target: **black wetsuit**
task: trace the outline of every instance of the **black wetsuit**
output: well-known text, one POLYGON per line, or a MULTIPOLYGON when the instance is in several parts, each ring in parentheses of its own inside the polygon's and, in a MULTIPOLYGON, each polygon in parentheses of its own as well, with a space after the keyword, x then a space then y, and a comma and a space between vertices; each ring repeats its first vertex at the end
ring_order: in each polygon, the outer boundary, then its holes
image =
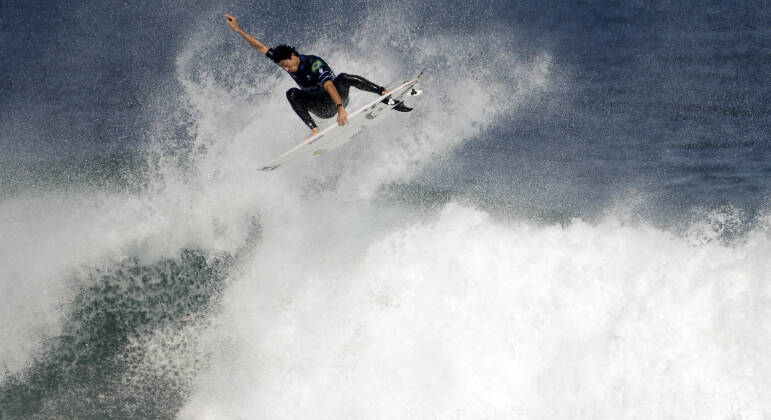
MULTIPOLYGON (((286 93, 287 98, 294 110, 307 126, 312 129, 317 127, 310 113, 322 118, 331 118, 337 114, 337 108, 329 94, 323 86, 324 83, 331 80, 334 84, 345 106, 348 104, 350 87, 352 86, 364 91, 381 94, 385 88, 377 85, 359 76, 343 73, 336 76, 322 58, 311 55, 299 55, 300 65, 297 72, 289 74, 296 82, 300 88, 291 88, 286 93)), ((266 55, 271 59, 272 49, 266 55)))

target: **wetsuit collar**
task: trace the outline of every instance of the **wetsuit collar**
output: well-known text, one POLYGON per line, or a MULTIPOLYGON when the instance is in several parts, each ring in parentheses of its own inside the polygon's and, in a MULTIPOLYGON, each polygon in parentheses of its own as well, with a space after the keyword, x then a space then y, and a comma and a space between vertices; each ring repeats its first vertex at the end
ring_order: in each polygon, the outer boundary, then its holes
POLYGON ((304 55, 299 55, 300 61, 300 65, 298 68, 297 73, 299 73, 305 68, 306 64, 306 56, 304 55))

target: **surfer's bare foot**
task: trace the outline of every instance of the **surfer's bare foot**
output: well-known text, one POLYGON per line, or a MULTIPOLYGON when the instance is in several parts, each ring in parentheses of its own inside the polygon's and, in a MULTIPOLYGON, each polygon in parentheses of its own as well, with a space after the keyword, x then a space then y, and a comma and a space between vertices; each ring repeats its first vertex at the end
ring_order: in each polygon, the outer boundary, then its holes
POLYGON ((390 91, 389 89, 385 89, 381 92, 381 96, 385 95, 391 92, 390 91))
POLYGON ((320 129, 318 127, 314 127, 316 128, 313 128, 310 134, 305 140, 307 140, 316 135, 320 133, 320 129))

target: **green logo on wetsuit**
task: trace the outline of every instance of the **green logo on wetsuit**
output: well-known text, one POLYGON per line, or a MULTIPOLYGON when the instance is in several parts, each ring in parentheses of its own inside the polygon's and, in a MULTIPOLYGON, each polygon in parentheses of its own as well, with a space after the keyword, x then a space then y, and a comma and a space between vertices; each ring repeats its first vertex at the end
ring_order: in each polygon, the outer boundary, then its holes
POLYGON ((312 65, 312 71, 316 73, 323 64, 321 60, 316 60, 312 65))

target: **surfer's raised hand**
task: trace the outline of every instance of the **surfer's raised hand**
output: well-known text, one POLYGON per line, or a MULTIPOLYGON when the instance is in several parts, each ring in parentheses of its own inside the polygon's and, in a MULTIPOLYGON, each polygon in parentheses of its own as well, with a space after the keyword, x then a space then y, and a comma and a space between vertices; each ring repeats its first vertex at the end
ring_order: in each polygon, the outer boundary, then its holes
POLYGON ((227 20, 227 24, 234 30, 238 31, 240 28, 238 24, 237 18, 231 15, 226 14, 223 16, 225 16, 227 20))
POLYGON ((262 54, 267 54, 269 48, 256 38, 251 35, 240 28, 238 23, 237 18, 231 15, 225 14, 227 20, 227 24, 237 33, 242 36, 245 40, 262 54))

